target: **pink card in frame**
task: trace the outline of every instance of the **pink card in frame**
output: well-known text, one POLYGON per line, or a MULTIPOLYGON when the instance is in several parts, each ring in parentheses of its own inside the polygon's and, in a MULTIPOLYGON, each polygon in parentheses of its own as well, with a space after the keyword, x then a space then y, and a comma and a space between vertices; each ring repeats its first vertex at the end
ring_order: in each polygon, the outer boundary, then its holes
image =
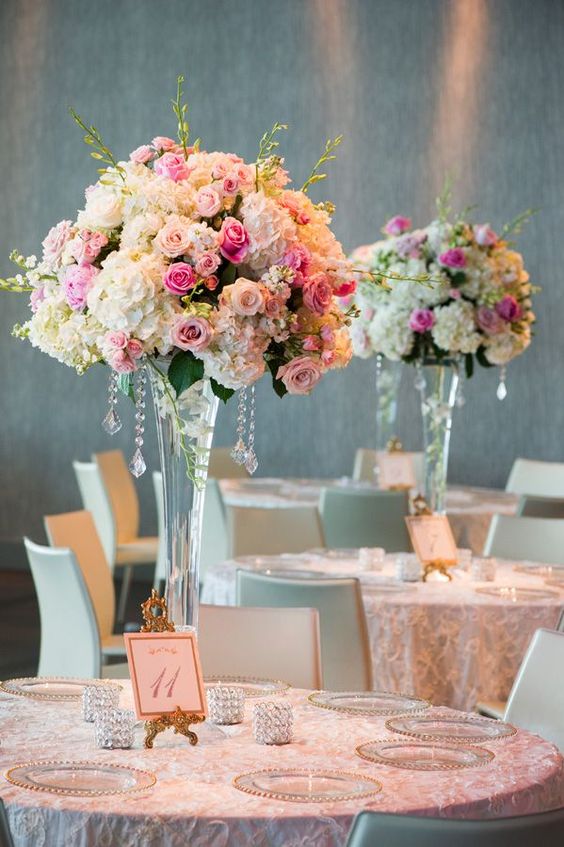
POLYGON ((442 562, 446 565, 455 565, 459 559, 455 540, 448 519, 445 515, 430 514, 406 517, 405 519, 413 546, 415 552, 421 564, 425 566, 435 562, 442 562))
POLYGON ((137 717, 146 720, 153 720, 180 710, 195 716, 206 716, 206 698, 196 638, 194 632, 141 632, 124 634, 137 717))
POLYGON ((376 457, 376 461, 378 469, 378 481, 379 487, 383 490, 389 490, 408 489, 415 488, 416 482, 413 459, 412 455, 399 450, 390 452, 378 451, 376 457))

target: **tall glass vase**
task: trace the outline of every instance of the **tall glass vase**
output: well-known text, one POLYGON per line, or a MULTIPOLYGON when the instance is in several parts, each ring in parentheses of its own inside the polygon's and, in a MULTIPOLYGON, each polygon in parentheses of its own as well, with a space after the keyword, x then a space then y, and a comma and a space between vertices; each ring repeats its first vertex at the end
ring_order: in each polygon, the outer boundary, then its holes
POLYGON ((397 436, 396 426, 397 422, 398 395, 402 372, 402 362, 388 359, 379 353, 376 357, 376 450, 385 451, 390 440, 397 436))
POLYGON ((164 528, 166 547, 166 572, 165 595, 169 617, 178 629, 191 629, 198 631, 199 571, 205 489, 218 402, 207 379, 193 385, 174 403, 174 391, 163 375, 167 373, 168 363, 165 359, 147 364, 155 410, 163 484, 164 528))
POLYGON ((453 410, 456 403, 459 381, 458 363, 454 360, 429 360, 418 366, 417 386, 421 393, 421 404, 423 424, 425 459, 425 496, 428 505, 433 512, 444 514, 446 510, 446 496, 448 463, 453 410))

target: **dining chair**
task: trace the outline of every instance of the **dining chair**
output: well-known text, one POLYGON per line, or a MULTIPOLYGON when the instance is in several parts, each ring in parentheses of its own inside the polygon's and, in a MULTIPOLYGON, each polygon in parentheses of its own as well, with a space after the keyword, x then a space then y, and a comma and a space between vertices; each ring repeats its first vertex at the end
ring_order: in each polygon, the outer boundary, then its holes
POLYGON ((462 820, 394 814, 385 814, 367 811, 361 812, 356 816, 347 841, 347 847, 454 847, 522 847, 530 847, 533 843, 547 847, 563 847, 564 808, 552 811, 515 817, 486 820, 462 820))
POLYGON ((216 479, 243 478, 248 478, 249 474, 243 465, 236 463, 231 456, 232 447, 213 447, 210 452, 210 458, 208 470, 208 475, 216 479))
POLYGON ((41 637, 38 676, 58 676, 95 678, 104 677, 128 677, 127 664, 103 665, 100 634, 96 614, 88 588, 75 554, 70 549, 41 546, 24 537, 24 543, 38 599, 41 627, 41 637))
MULTIPOLYGON (((225 508, 219 485, 216 479, 208 477, 206 485, 201 544, 199 582, 203 585, 207 571, 211 567, 229 558, 230 554, 228 543, 225 508)), ((157 510, 159 533, 159 546, 155 574, 154 587, 158 590, 165 579, 166 573, 166 542, 164 530, 164 505, 162 481, 162 475, 161 471, 154 471, 153 478, 157 510)))
POLYGON ((517 516, 524 517, 534 517, 560 519, 564 519, 564 499, 552 497, 541 497, 526 495, 521 495, 517 510, 517 516))
POLYGON ((201 605, 198 639, 201 663, 204 675, 248 676, 279 679, 299 688, 318 689, 323 686, 320 641, 319 612, 312 608, 265 608, 201 605))
POLYGON ((532 517, 517 517, 497 514, 492 518, 484 549, 484 555, 516 560, 529 560, 541 563, 560 565, 564 565, 564 519, 532 517))
POLYGON ((320 511, 326 543, 329 548, 350 547, 381 547, 390 552, 407 551, 412 549, 405 521, 405 517, 409 514, 409 499, 407 491, 357 491, 328 488, 322 490, 320 498, 320 511))
POLYGON ((247 555, 273 555, 285 553, 299 553, 312 549, 326 546, 318 509, 313 506, 268 508, 236 506, 226 506, 228 547, 232 557, 247 555))
MULTIPOLYGON (((374 468, 376 464, 377 452, 376 450, 365 448, 358 448, 355 455, 355 459, 353 469, 353 479, 357 481, 362 481, 374 483, 376 479, 374 468)), ((423 490, 424 486, 424 452, 408 452, 407 455, 411 456, 418 490, 423 490)))
POLYGON ((514 462, 506 484, 506 491, 515 494, 526 494, 539 497, 556 497, 564 498, 564 463, 532 460, 521 458, 517 458, 514 462))
POLYGON ((315 608, 319 611, 322 665, 324 685, 328 690, 371 690, 373 681, 371 655, 367 625, 360 585, 357 579, 334 579, 330 578, 298 579, 272 576, 247 570, 237 570, 237 602, 239 606, 315 608))
POLYGON ((4 804, 0 797, 0 847, 14 847, 14 843, 11 835, 7 813, 4 804))

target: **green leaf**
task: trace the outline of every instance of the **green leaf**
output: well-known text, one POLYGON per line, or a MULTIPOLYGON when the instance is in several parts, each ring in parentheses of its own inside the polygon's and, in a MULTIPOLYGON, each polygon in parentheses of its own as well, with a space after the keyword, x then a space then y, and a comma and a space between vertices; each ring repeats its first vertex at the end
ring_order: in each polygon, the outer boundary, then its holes
POLYGON ((178 397, 193 384, 203 378, 204 370, 204 365, 202 361, 194 357, 193 354, 187 351, 180 351, 174 357, 170 365, 168 373, 168 378, 178 397))
POLYGON ((469 380, 472 377, 474 369, 473 355, 470 353, 465 354, 465 370, 466 376, 469 380))
POLYGON ((130 374, 119 374, 117 380, 117 386, 120 391, 127 397, 129 397, 133 401, 135 400, 134 393, 133 381, 130 374))
POLYGON ((483 346, 478 348, 476 354, 476 358, 480 365, 487 368, 496 367, 492 363, 488 361, 485 355, 485 350, 483 346))
POLYGON ((466 282, 466 274, 462 271, 458 271, 450 275, 451 279, 454 286, 459 287, 466 282))
POLYGON ((222 286, 233 284, 235 281, 237 270, 236 266, 232 263, 228 263, 223 271, 221 275, 221 280, 222 286))
POLYGON ((284 364, 284 360, 273 358, 267 358, 267 365, 271 373, 273 386, 275 393, 282 398, 287 392, 286 387, 282 381, 276 378, 277 371, 284 364))
POLYGON ((215 379, 211 378, 210 381, 212 390, 215 396, 216 396, 225 403, 229 400, 234 393, 234 389, 228 388, 218 383, 215 379))

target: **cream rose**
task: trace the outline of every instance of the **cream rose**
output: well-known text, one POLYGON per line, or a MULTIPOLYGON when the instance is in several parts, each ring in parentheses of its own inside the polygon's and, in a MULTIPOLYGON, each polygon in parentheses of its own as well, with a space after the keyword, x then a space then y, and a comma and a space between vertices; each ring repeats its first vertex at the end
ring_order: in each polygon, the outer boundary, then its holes
POLYGON ((293 359, 289 363, 279 368, 276 377, 277 379, 281 380, 290 394, 306 395, 310 393, 322 376, 322 368, 318 361, 305 356, 301 356, 293 359))
POLYGON ((241 277, 232 286, 227 286, 224 290, 230 300, 233 311, 238 314, 245 316, 252 316, 264 310, 265 300, 263 292, 259 284, 245 278, 241 277))
POLYGON ((78 225, 93 229, 101 228, 106 229, 112 229, 118 226, 123 221, 123 197, 119 192, 102 185, 97 185, 88 193, 85 210, 78 215, 78 225))
POLYGON ((164 255, 174 258, 184 254, 188 251, 191 243, 190 223, 179 215, 170 215, 166 223, 159 231, 154 240, 155 245, 164 255))

